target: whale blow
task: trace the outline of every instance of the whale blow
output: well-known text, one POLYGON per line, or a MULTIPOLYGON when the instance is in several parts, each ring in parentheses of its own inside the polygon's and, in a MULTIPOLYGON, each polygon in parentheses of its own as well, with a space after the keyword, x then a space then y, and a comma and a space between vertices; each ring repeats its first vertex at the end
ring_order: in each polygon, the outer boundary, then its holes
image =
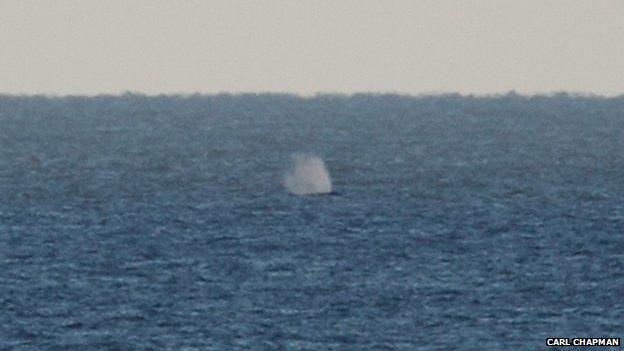
POLYGON ((327 194, 332 192, 332 186, 329 174, 326 168, 325 163, 321 158, 314 156, 303 154, 296 154, 292 156, 292 164, 284 179, 284 185, 288 192, 297 195, 327 194))

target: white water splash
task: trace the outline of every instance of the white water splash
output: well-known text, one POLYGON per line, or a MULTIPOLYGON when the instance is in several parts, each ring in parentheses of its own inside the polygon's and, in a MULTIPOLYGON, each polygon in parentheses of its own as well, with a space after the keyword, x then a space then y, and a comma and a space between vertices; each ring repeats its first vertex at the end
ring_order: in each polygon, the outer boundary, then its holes
POLYGON ((284 184, 287 190, 291 193, 298 195, 325 194, 332 192, 332 186, 330 178, 324 162, 321 158, 309 155, 301 154, 296 154, 292 156, 292 164, 291 168, 284 178, 284 184))

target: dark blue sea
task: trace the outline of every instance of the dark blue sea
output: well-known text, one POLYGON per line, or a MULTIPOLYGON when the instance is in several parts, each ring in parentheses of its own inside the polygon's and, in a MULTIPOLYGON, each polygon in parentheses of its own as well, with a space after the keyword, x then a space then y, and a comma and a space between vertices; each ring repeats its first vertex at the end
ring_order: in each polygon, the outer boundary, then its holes
POLYGON ((276 94, 161 96, 124 95, 86 97, 0 96, 0 350, 556 350, 544 344, 548 337, 624 337, 624 99, 560 94, 549 96, 522 96, 512 93, 493 97, 448 95, 414 96, 362 94, 303 97, 276 94), (332 178, 333 194, 298 196, 286 191, 283 181, 293 154, 300 153, 322 157, 332 178))

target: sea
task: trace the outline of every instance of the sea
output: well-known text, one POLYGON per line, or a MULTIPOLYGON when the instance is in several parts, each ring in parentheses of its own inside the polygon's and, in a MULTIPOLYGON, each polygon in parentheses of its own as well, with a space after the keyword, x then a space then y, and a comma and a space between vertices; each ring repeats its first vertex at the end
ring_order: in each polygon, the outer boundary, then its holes
POLYGON ((492 96, 445 94, 414 96, 391 94, 315 95, 265 94, 42 96, 0 95, 0 350, 558 350, 546 345, 547 338, 606 337, 624 338, 624 98, 561 93, 529 96, 512 93, 492 96), (324 165, 331 192, 297 194, 284 185, 294 160, 302 155, 324 165))

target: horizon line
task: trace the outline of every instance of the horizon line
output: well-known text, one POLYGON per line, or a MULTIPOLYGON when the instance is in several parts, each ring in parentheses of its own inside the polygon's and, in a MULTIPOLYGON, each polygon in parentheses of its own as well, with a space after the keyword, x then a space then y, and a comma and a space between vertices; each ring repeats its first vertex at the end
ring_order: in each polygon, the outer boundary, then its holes
POLYGON ((581 91, 569 91, 563 90, 547 92, 536 92, 532 93, 518 92, 513 89, 506 91, 483 93, 475 92, 469 93, 453 91, 436 91, 416 93, 410 92, 388 91, 362 91, 344 92, 320 91, 309 93, 305 93, 290 91, 231 91, 209 92, 160 92, 158 93, 124 90, 117 92, 79 93, 33 92, 4 92, 0 91, 0 97, 34 97, 57 98, 82 97, 86 98, 95 97, 114 97, 131 96, 154 97, 203 97, 226 96, 248 96, 252 95, 259 96, 288 96, 307 99, 312 98, 328 96, 341 97, 351 97, 364 95, 373 96, 395 96, 416 98, 429 97, 433 97, 456 96, 466 98, 496 98, 512 96, 525 98, 540 97, 575 97, 594 98, 615 99, 624 98, 624 92, 616 94, 609 94, 581 91))

